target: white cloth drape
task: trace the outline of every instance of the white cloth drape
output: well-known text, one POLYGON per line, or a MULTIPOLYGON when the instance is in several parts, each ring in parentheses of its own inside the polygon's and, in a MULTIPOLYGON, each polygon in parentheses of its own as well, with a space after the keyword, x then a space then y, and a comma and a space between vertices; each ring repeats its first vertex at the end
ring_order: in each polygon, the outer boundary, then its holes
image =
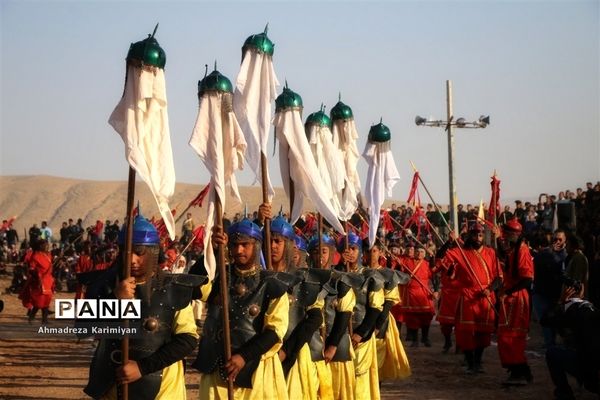
MULTIPOLYGON (((272 56, 259 52, 255 49, 248 49, 245 53, 241 68, 237 78, 233 102, 234 111, 241 127, 247 144, 246 161, 249 166, 255 173, 257 182, 262 183, 261 158, 261 153, 267 155, 267 146, 272 117, 272 104, 276 97, 279 84, 273 68, 272 56)), ((267 169, 266 177, 269 201, 273 198, 274 192, 267 169)))
POLYGON ((328 126, 310 125, 307 134, 309 144, 324 186, 323 189, 327 194, 336 213, 337 218, 341 218, 340 211, 341 207, 339 199, 343 190, 345 181, 345 173, 342 156, 340 150, 333 144, 332 133, 328 126))
POLYGON ((275 115, 274 122, 276 135, 279 142, 279 156, 282 180, 286 194, 290 198, 291 189, 288 177, 292 180, 294 187, 293 207, 291 211, 291 224, 295 223, 301 215, 303 211, 305 197, 310 199, 318 211, 330 224, 336 230, 343 233, 344 230, 337 217, 337 213, 331 202, 330 194, 323 183, 309 144, 307 140, 299 110, 289 110, 280 112, 275 115))
POLYGON ((129 164, 146 183, 154 197, 171 239, 175 239, 175 222, 168 203, 174 192, 176 182, 168 122, 167 103, 164 70, 157 68, 143 68, 127 66, 127 78, 123 96, 109 117, 109 123, 119 134, 125 143, 125 155, 129 164))
POLYGON ((215 224, 215 206, 217 198, 221 201, 222 209, 225 210, 226 204, 225 188, 230 185, 230 193, 234 199, 241 203, 237 182, 234 172, 243 168, 244 156, 246 148, 246 143, 239 125, 231 108, 231 95, 219 92, 206 94, 201 98, 200 107, 195 126, 189 144, 197 153, 206 167, 211 177, 208 199, 204 241, 204 251, 206 268, 209 275, 209 279, 213 279, 217 267, 211 240, 212 234, 212 228, 215 224))
POLYGON ((390 142, 382 143, 375 143, 367 142, 363 155, 368 164, 367 180, 364 193, 367 204, 369 208, 369 247, 374 245, 380 218, 380 210, 386 196, 391 197, 393 187, 400 179, 390 148, 390 142))
POLYGON ((361 190, 361 185, 358 173, 357 166, 360 156, 356 143, 358 136, 354 120, 343 120, 335 121, 333 127, 333 145, 339 149, 343 161, 345 176, 345 188, 339 197, 340 209, 339 217, 343 220, 349 220, 358 207, 358 196, 361 190))

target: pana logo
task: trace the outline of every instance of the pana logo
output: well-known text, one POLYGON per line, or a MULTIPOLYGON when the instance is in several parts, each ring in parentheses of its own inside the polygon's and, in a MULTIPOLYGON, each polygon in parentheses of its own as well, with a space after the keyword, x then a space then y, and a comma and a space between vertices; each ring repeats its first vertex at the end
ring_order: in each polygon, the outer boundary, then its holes
POLYGON ((141 299, 97 299, 55 299, 55 319, 141 319, 141 299))

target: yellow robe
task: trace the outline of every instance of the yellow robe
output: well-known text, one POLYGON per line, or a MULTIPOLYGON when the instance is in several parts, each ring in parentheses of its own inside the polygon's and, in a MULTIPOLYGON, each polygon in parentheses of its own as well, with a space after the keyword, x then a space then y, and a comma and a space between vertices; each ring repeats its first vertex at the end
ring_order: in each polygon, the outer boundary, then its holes
MULTIPOLYGON (((184 370, 183 361, 181 360, 170 365, 163 369, 160 389, 155 399, 157 400, 186 399, 186 392, 184 370)), ((173 334, 179 334, 186 333, 198 338, 197 329, 193 314, 192 305, 188 306, 175 313, 173 324, 173 334)), ((116 386, 113 386, 106 395, 102 397, 102 400, 117 400, 116 386)), ((135 399, 135 394, 130 392, 130 398, 135 399)))
MULTIPOLYGON (((380 399, 376 341, 374 333, 370 339, 357 345, 355 351, 354 363, 356 379, 355 399, 360 400, 365 399, 376 400, 380 399)), ((382 289, 369 293, 368 306, 379 310, 383 310, 384 298, 384 291, 382 289)))
MULTIPOLYGON (((333 390, 333 398, 337 400, 351 400, 355 399, 354 393, 355 391, 355 379, 354 362, 352 360, 344 362, 330 362, 329 365, 331 373, 331 377, 333 390)), ((356 298, 353 290, 348 290, 348 292, 342 299, 338 299, 336 311, 341 312, 352 312, 356 303, 356 298)), ((350 348, 350 354, 353 360, 354 358, 354 352, 351 346, 350 348)))
MULTIPOLYGON (((320 389, 319 377, 316 363, 312 361, 309 345, 306 342, 300 350, 295 363, 291 368, 286 379, 288 395, 290 399, 316 400, 324 397, 319 397, 320 389)), ((307 308, 307 311, 315 308, 322 310, 324 306, 324 299, 318 299, 315 303, 307 308)))
MULTIPOLYGON (((259 364, 252 377, 252 388, 234 387, 234 400, 288 400, 286 383, 278 352, 281 347, 283 338, 287 330, 289 317, 289 300, 287 293, 281 297, 271 300, 264 318, 263 329, 272 329, 279 338, 279 342, 261 356, 259 364)), ((211 374, 200 374, 199 400, 228 400, 227 383, 220 376, 216 370, 211 374)))
MULTIPOLYGON (((388 316, 388 325, 384 339, 376 339, 377 349, 377 357, 379 372, 379 380, 389 379, 393 380, 406 378, 411 375, 410 365, 402 344, 395 320, 390 313, 388 316)), ((399 289, 396 287, 389 291, 384 291, 385 301, 392 301, 394 305, 400 302, 399 289)))

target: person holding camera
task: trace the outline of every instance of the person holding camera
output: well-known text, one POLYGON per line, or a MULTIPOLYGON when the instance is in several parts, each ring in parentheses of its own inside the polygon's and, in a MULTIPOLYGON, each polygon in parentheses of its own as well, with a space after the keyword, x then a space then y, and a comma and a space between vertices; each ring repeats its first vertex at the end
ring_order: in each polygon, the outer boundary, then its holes
POLYGON ((543 325, 550 326, 557 330, 564 342, 560 345, 549 346, 546 353, 546 362, 553 382, 555 386, 554 395, 556 400, 566 400, 575 399, 573 392, 568 381, 568 375, 576 377, 578 383, 590 392, 598 393, 598 388, 600 357, 600 312, 587 300, 582 299, 584 288, 581 282, 566 277, 563 289, 558 305, 547 313, 541 321, 543 325))

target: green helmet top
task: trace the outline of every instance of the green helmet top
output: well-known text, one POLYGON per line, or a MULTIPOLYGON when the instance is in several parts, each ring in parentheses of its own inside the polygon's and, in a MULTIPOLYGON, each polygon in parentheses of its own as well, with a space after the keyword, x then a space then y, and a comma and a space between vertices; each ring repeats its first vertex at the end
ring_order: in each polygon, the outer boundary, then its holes
POLYGON ((368 142, 376 142, 381 143, 390 141, 391 137, 391 133, 388 127, 380 121, 380 123, 372 126, 369 131, 368 138, 368 142))
POLYGON ((301 96, 289 89, 286 80, 285 86, 282 93, 277 97, 275 101, 276 107, 276 112, 285 111, 289 109, 293 109, 302 110, 303 106, 302 100, 301 96))
POLYGON ((204 77, 203 79, 198 82, 198 96, 201 97, 205 92, 210 91, 216 91, 229 93, 233 93, 233 87, 231 81, 226 77, 219 72, 216 68, 216 61, 214 71, 204 77))
POLYGON ((311 114, 307 117, 305 124, 305 126, 314 125, 331 127, 332 126, 332 122, 328 115, 324 112, 323 106, 322 104, 321 109, 321 110, 311 114))
POLYGON ((274 52, 274 43, 267 37, 268 24, 267 24, 263 33, 255 34, 248 37, 244 43, 242 50, 243 55, 248 49, 252 48, 257 50, 258 52, 268 54, 266 55, 272 56, 274 52))
POLYGON ((342 121, 346 120, 353 119, 353 114, 352 109, 341 101, 341 93, 338 103, 331 109, 330 114, 331 118, 334 122, 338 120, 342 120, 342 121))
POLYGON ((157 24, 152 35, 149 34, 147 38, 138 42, 131 44, 126 59, 129 62, 140 63, 143 65, 149 65, 163 69, 166 63, 166 55, 163 49, 159 45, 154 36, 159 25, 157 24))

